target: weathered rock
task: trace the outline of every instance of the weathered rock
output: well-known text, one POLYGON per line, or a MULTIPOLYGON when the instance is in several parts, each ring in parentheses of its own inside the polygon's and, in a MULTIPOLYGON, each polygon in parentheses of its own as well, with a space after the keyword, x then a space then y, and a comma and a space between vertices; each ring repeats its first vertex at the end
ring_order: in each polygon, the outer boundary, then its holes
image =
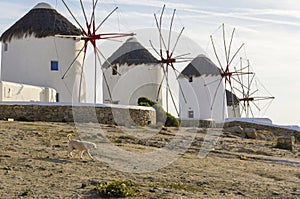
POLYGON ((252 128, 246 128, 245 127, 244 132, 247 138, 253 139, 257 139, 257 136, 256 129, 252 128))
POLYGON ((257 139, 260 140, 266 140, 266 136, 264 134, 258 133, 257 134, 257 139))
POLYGON ((234 126, 232 127, 225 128, 224 127, 223 132, 236 133, 240 134, 244 131, 243 130, 241 126, 234 126))
POLYGON ((278 137, 277 139, 277 143, 276 147, 282 149, 290 150, 292 151, 294 150, 295 142, 295 138, 294 136, 291 136, 287 137, 278 137))

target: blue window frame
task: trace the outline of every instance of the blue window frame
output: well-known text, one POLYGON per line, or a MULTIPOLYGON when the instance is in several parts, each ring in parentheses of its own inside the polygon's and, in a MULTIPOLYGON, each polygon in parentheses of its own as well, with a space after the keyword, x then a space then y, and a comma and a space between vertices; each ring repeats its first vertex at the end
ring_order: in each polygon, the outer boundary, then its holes
POLYGON ((58 61, 51 61, 51 71, 58 71, 58 61))

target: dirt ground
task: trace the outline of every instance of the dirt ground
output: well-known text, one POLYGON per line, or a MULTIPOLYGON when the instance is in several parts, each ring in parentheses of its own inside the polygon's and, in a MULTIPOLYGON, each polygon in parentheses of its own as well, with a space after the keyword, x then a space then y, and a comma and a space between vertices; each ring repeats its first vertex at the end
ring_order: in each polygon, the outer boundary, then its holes
MULTIPOLYGON (((96 183, 102 181, 109 182, 117 179, 128 180, 136 183, 134 198, 266 198, 300 198, 300 151, 298 145, 293 152, 274 148, 274 141, 263 141, 241 138, 237 135, 229 133, 222 133, 213 149, 206 158, 198 158, 199 151, 204 142, 206 132, 202 129, 180 129, 181 137, 185 139, 193 138, 192 144, 188 149, 181 153, 180 157, 170 164, 157 170, 144 173, 136 173, 133 168, 123 171, 111 167, 108 160, 104 155, 98 156, 96 151, 91 151, 92 156, 99 157, 93 162, 86 154, 81 161, 78 152, 74 152, 74 158, 67 158, 67 134, 72 133, 76 139, 82 134, 74 124, 33 122, 14 122, 0 121, 0 180, 0 198, 100 198, 96 194, 94 188, 96 183)), ((125 134, 120 127, 109 125, 100 125, 88 124, 91 130, 101 128, 102 136, 98 133, 93 141, 99 146, 105 146, 111 143, 123 150, 138 154, 154 152, 168 145, 176 136, 179 130, 170 128, 161 130, 156 133, 152 133, 145 127, 127 127, 127 131, 132 134, 125 134)), ((112 162, 119 160, 110 157, 112 162)), ((81 140, 86 137, 80 136, 81 140)), ((155 130, 158 127, 151 127, 155 130)))

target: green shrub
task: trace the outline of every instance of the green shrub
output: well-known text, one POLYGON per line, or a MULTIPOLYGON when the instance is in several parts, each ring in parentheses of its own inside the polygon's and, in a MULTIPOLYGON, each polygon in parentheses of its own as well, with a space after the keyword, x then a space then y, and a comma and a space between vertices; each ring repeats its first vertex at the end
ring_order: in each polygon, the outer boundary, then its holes
POLYGON ((151 100, 145 97, 140 97, 138 100, 138 105, 143 106, 148 105, 146 106, 151 107, 155 105, 156 104, 158 103, 156 102, 151 100), (143 104, 145 105, 142 105, 143 104))
POLYGON ((173 116, 171 114, 167 113, 167 120, 166 118, 165 126, 170 127, 179 127, 180 125, 179 120, 173 116))
POLYGON ((152 107, 149 103, 145 102, 141 102, 140 101, 139 106, 152 107))
POLYGON ((97 185, 95 189, 98 195, 102 196, 103 197, 124 197, 133 196, 134 192, 132 189, 132 188, 134 185, 135 184, 130 181, 126 181, 116 180, 112 182, 101 182, 97 185))
POLYGON ((156 117, 157 123, 163 123, 165 126, 170 127, 179 127, 180 124, 177 118, 176 118, 170 114, 165 112, 161 105, 160 105, 156 102, 149 99, 145 97, 140 97, 138 100, 138 105, 140 106, 153 107, 156 111, 156 117))

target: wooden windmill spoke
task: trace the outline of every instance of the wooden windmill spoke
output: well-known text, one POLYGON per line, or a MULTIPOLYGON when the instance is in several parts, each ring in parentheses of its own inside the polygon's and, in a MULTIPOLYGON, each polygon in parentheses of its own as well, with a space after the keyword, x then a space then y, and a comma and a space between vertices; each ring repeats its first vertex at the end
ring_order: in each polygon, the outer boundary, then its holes
POLYGON ((165 42, 163 38, 162 30, 157 18, 156 14, 154 14, 155 19, 157 28, 158 28, 160 39, 160 49, 162 52, 162 45, 165 49, 166 51, 167 49, 167 47, 165 42))
POLYGON ((81 102, 81 92, 82 82, 84 70, 85 63, 86 53, 84 53, 82 65, 81 69, 80 82, 79 87, 79 91, 78 102, 81 102))
POLYGON ((222 81, 222 80, 223 79, 219 80, 219 82, 214 94, 211 106, 211 111, 213 108, 214 104, 216 100, 217 93, 221 85, 222 81))
MULTIPOLYGON (((249 105, 248 104, 248 109, 249 109, 252 116, 253 118, 254 116, 254 114, 251 106, 249 105)), ((248 114, 248 116, 249 116, 249 115, 248 114)))
POLYGON ((98 26, 95 31, 97 32, 99 29, 107 20, 118 8, 117 6, 115 9, 110 12, 98 26))
POLYGON ((82 38, 82 36, 74 35, 64 35, 56 34, 55 37, 63 38, 67 38, 80 39, 82 38))
POLYGON ((246 92, 246 89, 248 92, 249 88, 250 87, 248 87, 242 83, 239 79, 239 76, 237 76, 237 78, 233 76, 230 78, 236 82, 234 83, 236 83, 241 87, 242 93, 243 94, 247 93, 246 92))
POLYGON ((242 94, 244 94, 244 92, 237 87, 234 87, 233 85, 233 89, 239 93, 242 94))
POLYGON ((209 82, 203 85, 206 86, 207 86, 217 82, 222 81, 223 78, 222 77, 219 79, 217 79, 213 81, 209 82))
POLYGON ((251 80, 250 80, 248 85, 250 86, 248 87, 251 87, 255 78, 255 75, 252 75, 251 80))
POLYGON ((246 112, 246 107, 245 103, 241 103, 240 106, 242 107, 242 111, 245 112, 246 112))
MULTIPOLYGON (((94 50, 94 102, 96 105, 97 97, 97 59, 98 55, 97 57, 97 51, 95 47, 94 50)), ((99 63, 101 62, 100 60, 99 63)))
MULTIPOLYGON (((172 63, 171 66, 175 73, 176 78, 178 78, 178 74, 182 73, 181 72, 177 69, 175 67, 172 63)), ((184 74, 180 74, 182 75, 184 74)))
POLYGON ((160 47, 159 45, 160 52, 159 56, 162 57, 163 57, 162 50, 164 45, 165 50, 167 50, 166 44, 165 43, 163 39, 162 30, 162 19, 165 9, 165 5, 164 5, 160 15, 160 17, 159 22, 156 14, 154 14, 154 16, 155 20, 157 29, 158 29, 159 35, 159 41, 160 47))
MULTIPOLYGON (((184 99, 185 103, 187 103, 187 99, 186 98, 182 87, 180 82, 178 82, 180 91, 184 99)), ((174 72, 176 79, 178 79, 178 74, 180 74, 180 72, 176 69, 175 68, 172 63, 171 66, 174 72)))
POLYGON ((177 59, 176 63, 185 63, 193 60, 191 59, 186 59, 184 60, 180 60, 178 61, 177 59))
POLYGON ((89 35, 85 37, 82 37, 82 41, 83 40, 89 41, 93 43, 94 42, 96 42, 96 40, 106 40, 118 38, 130 36, 134 36, 136 34, 132 33, 106 33, 102 34, 95 34, 89 35))
POLYGON ((171 20, 169 32, 168 43, 168 50, 167 48, 168 52, 170 50, 170 46, 172 33, 172 28, 173 24, 176 11, 176 9, 174 9, 173 14, 171 20))
POLYGON ((229 63, 230 66, 232 62, 240 51, 244 45, 244 42, 239 48, 231 59, 229 63))
POLYGON ((179 112, 177 106, 175 102, 175 100, 170 88, 169 83, 167 72, 164 68, 163 69, 165 76, 167 85, 167 89, 170 94, 172 102, 176 111, 176 112, 179 117, 179 112))
POLYGON ((152 48, 157 54, 158 56, 162 56, 160 54, 155 48, 151 40, 149 40, 150 44, 152 48))
POLYGON ((74 15, 64 0, 62 0, 63 3, 67 9, 69 13, 77 24, 81 29, 84 34, 87 35, 87 34, 84 29, 74 15))
POLYGON ((72 67, 82 52, 84 52, 84 54, 86 54, 87 46, 87 42, 85 42, 85 44, 82 48, 77 54, 74 59, 73 59, 71 63, 67 69, 62 77, 62 79, 64 79, 68 73, 69 71, 72 67))
POLYGON ((235 100, 234 91, 233 93, 234 89, 233 86, 231 82, 231 80, 228 81, 231 91, 231 95, 232 103, 234 108, 233 109, 235 117, 237 115, 235 105, 235 100))
MULTIPOLYGON (((101 67, 101 69, 103 77, 105 84, 106 87, 109 95, 110 100, 112 103, 112 97, 111 90, 110 90, 106 75, 105 74, 103 70, 103 67, 101 67)), ((101 59, 100 56, 104 57, 106 60, 107 62, 107 59, 105 57, 97 47, 96 49, 96 54, 97 58, 99 61, 99 63, 101 63, 101 59)))
POLYGON ((177 106, 175 102, 175 100, 168 84, 168 88, 171 98, 172 101, 177 114, 179 117, 179 112, 177 106))
MULTIPOLYGON (((159 28, 158 28, 160 32, 160 50, 162 50, 162 42, 165 42, 161 39, 163 39, 162 32, 162 20, 166 5, 164 4, 163 8, 160 15, 159 26, 159 28)), ((165 47, 166 51, 167 49, 165 43, 163 43, 165 47)))
POLYGON ((224 71, 224 70, 219 57, 217 52, 216 47, 214 42, 213 37, 211 34, 210 37, 213 49, 214 53, 216 57, 221 70, 222 70, 223 73, 224 71))
MULTIPOLYGON (((242 77, 243 76, 239 77, 241 76, 237 76, 237 80, 239 81, 236 81, 240 84, 242 89, 241 94, 244 94, 245 92, 244 86, 245 88, 242 77)), ((235 69, 236 71, 236 68, 235 69)))
POLYGON ((260 107, 253 101, 250 102, 256 107, 258 111, 261 111, 260 107))
POLYGON ((258 101, 269 100, 276 99, 273 97, 252 97, 256 100, 253 101, 258 101))
MULTIPOLYGON (((229 61, 231 52, 231 47, 232 45, 235 32, 235 27, 232 32, 230 42, 228 52, 228 56, 227 58, 229 61)), ((224 24, 223 25, 224 27, 224 24)))
MULTIPOLYGON (((176 59, 179 59, 188 55, 191 55, 191 53, 186 53, 184 54, 173 57, 176 59)), ((191 59, 192 59, 192 58, 191 57, 191 59)))
POLYGON ((88 25, 88 21, 87 17, 84 6, 82 0, 80 0, 81 7, 85 20, 87 27, 88 25))
POLYGON ((171 53, 171 57, 173 55, 177 47, 179 41, 182 35, 185 28, 183 27, 180 32, 177 38, 171 53))
POLYGON ((236 74, 237 73, 242 72, 246 73, 253 74, 253 72, 244 72, 246 68, 247 70, 249 67, 250 66, 246 66, 244 67, 239 68, 241 69, 236 69, 236 66, 235 69, 236 74))
POLYGON ((223 31, 223 39, 225 54, 226 61, 227 67, 229 64, 229 59, 227 51, 226 38, 225 31, 225 27, 223 23, 222 27, 223 31))
MULTIPOLYGON (((96 48, 98 54, 104 59, 107 64, 108 62, 109 67, 113 67, 112 63, 107 59, 105 55, 101 52, 99 48, 96 48)), ((118 71, 116 71, 119 76, 121 76, 121 72, 120 74, 118 71)))
POLYGON ((96 7, 98 3, 98 0, 94 1, 95 0, 91 1, 93 2, 93 10, 91 16, 90 22, 89 25, 89 30, 91 26, 95 21, 95 13, 96 7))
POLYGON ((162 79, 162 80, 159 86, 159 88, 157 94, 156 100, 158 103, 158 99, 160 95, 160 93, 164 79, 165 79, 165 72, 162 79))
POLYGON ((257 88, 256 90, 249 94, 249 96, 253 96, 255 94, 259 91, 257 88))

